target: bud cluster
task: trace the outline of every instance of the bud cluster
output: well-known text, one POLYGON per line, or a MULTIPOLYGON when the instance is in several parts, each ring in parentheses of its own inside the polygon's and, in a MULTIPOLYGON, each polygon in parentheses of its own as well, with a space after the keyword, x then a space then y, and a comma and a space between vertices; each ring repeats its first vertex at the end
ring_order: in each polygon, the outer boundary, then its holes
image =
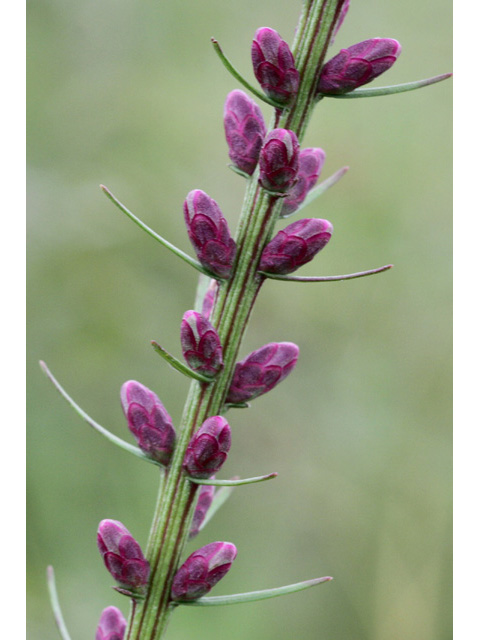
MULTIPOLYGON (((156 584, 155 572, 162 561, 166 585, 171 585, 170 596, 160 602, 172 609, 175 603, 188 603, 207 594, 229 570, 237 554, 235 545, 229 542, 212 542, 193 552, 178 569, 174 553, 182 551, 172 536, 186 530, 191 519, 189 539, 193 539, 226 496, 219 493, 214 503, 215 487, 211 484, 244 484, 276 475, 251 478, 237 482, 212 480, 223 466, 231 448, 231 427, 222 415, 209 415, 233 406, 241 406, 272 390, 295 369, 299 355, 299 346, 291 342, 271 342, 252 352, 233 366, 241 332, 233 340, 233 321, 216 327, 218 316, 228 316, 232 308, 224 303, 231 292, 237 309, 250 312, 250 308, 241 309, 242 294, 248 287, 260 287, 268 276, 287 276, 312 260, 329 243, 334 228, 328 220, 316 218, 299 219, 276 233, 267 243, 267 215, 263 221, 265 233, 253 238, 259 248, 255 263, 236 292, 248 252, 237 256, 237 245, 217 202, 199 188, 189 192, 182 207, 188 235, 199 262, 186 257, 198 270, 212 278, 200 305, 202 311, 186 310, 180 325, 180 343, 186 366, 154 343, 175 368, 195 379, 192 397, 198 392, 198 405, 189 406, 186 414, 190 421, 178 438, 170 415, 154 392, 135 380, 124 382, 119 396, 129 430, 131 431, 141 452, 123 442, 124 446, 164 467, 162 471, 168 482, 159 514, 167 504, 170 520, 159 532, 168 543, 149 556, 154 544, 150 541, 147 557, 152 559, 153 574, 139 544, 123 524, 116 520, 102 519, 97 532, 97 545, 106 567, 118 585, 116 588, 134 599, 147 596, 148 583, 156 584), (172 512, 174 496, 189 496, 172 512), (162 552, 176 550, 165 560, 162 552), (217 299, 222 301, 215 315, 217 299)), ((265 201, 277 208, 268 209, 281 218, 288 218, 333 182, 331 178, 307 198, 324 168, 325 152, 320 148, 301 148, 295 131, 278 127, 268 131, 260 107, 240 89, 229 92, 224 105, 223 123, 232 167, 251 182, 254 204, 260 192, 261 207, 265 201)), ((372 38, 344 49, 316 71, 308 93, 313 104, 324 96, 346 94, 370 82, 392 66, 402 50, 396 39, 372 38)), ((253 91, 275 107, 275 122, 296 122, 285 118, 281 120, 283 110, 291 110, 301 104, 302 95, 296 103, 301 79, 289 46, 274 29, 263 27, 257 30, 250 50, 254 74, 266 96, 253 91)), ((104 608, 96 631, 96 640, 124 640, 127 621, 116 607, 104 608)), ((349 10, 350 0, 339 1, 327 27, 331 45, 349 10)), ((163 594, 168 595, 170 586, 164 588, 163 594)))

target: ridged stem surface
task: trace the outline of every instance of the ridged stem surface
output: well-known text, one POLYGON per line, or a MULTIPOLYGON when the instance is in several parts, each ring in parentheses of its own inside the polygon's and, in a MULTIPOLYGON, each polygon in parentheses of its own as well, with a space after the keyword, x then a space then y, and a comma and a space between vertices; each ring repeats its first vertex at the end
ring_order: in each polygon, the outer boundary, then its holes
MULTIPOLYGON (((213 383, 192 382, 183 413, 177 445, 166 478, 162 480, 147 548, 147 558, 151 566, 151 576, 145 599, 138 601, 132 609, 124 640, 158 640, 163 637, 171 614, 175 607, 170 600, 171 585, 188 538, 198 486, 188 481, 182 472, 182 464, 187 446, 193 434, 208 417, 222 413, 225 398, 230 384, 242 339, 257 295, 264 280, 257 272, 262 251, 272 235, 275 223, 282 205, 282 200, 268 193, 258 185, 258 168, 248 182, 236 237, 237 255, 231 279, 221 283, 211 318, 212 323, 217 329, 223 348, 224 367, 213 383)), ((295 100, 288 110, 277 114, 275 126, 293 130, 301 141, 316 101, 315 92, 321 67, 343 0, 310 0, 304 3, 293 48, 293 52, 300 75, 300 88, 295 100)))

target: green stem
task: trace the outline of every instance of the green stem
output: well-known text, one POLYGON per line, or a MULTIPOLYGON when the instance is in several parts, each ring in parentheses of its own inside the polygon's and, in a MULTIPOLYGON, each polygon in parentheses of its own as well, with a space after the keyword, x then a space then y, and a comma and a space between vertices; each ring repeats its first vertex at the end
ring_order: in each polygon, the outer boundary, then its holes
MULTIPOLYGON (((206 418, 222 412, 243 336, 246 330, 253 305, 264 280, 257 271, 263 249, 272 236, 276 220, 281 209, 281 199, 268 194, 258 186, 258 169, 248 181, 236 236, 237 256, 230 280, 220 282, 216 302, 211 317, 212 324, 216 327, 223 349, 224 368, 210 385, 192 381, 182 418, 177 444, 162 493, 158 498, 155 517, 148 544, 151 573, 145 600, 138 603, 129 620, 125 640, 159 640, 163 636, 174 606, 170 599, 171 586, 189 533, 198 485, 191 483, 182 472, 182 464, 186 449, 193 433, 206 418)), ((301 33, 294 52, 300 75, 299 92, 290 110, 282 113, 276 126, 292 129, 301 139, 315 103, 316 86, 320 69, 315 68, 323 61, 343 0, 311 0, 305 4, 301 19, 301 33)))

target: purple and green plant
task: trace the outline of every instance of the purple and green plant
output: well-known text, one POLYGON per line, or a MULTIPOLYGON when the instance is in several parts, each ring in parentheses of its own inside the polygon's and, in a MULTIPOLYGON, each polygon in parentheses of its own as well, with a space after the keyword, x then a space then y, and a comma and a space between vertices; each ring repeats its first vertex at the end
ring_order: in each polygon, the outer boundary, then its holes
MULTIPOLYGON (((212 39, 214 49, 226 67, 243 86, 274 109, 268 129, 257 104, 240 89, 230 92, 224 106, 224 129, 232 168, 246 179, 246 190, 237 231, 233 237, 226 219, 215 200, 198 188, 189 192, 183 206, 187 232, 197 259, 183 252, 146 225, 102 185, 104 193, 125 214, 152 237, 201 273, 195 308, 184 313, 180 329, 181 348, 186 364, 152 340, 153 349, 175 368, 192 380, 182 417, 176 428, 157 394, 133 379, 124 383, 120 395, 127 426, 139 446, 134 446, 108 431, 81 409, 42 362, 42 369, 63 397, 86 422, 116 445, 157 467, 160 484, 150 535, 144 551, 123 524, 116 520, 101 520, 96 540, 104 563, 117 584, 113 587, 132 602, 128 621, 115 606, 103 610, 96 632, 97 640, 158 640, 164 637, 170 617, 179 606, 213 606, 255 601, 299 591, 332 580, 330 575, 271 589, 224 596, 206 596, 230 569, 238 551, 233 543, 216 541, 199 548, 182 561, 188 541, 195 537, 225 502, 234 487, 275 479, 276 472, 249 478, 216 479, 230 449, 235 416, 228 423, 223 414, 232 408, 247 408, 255 398, 272 390, 292 372, 300 355, 298 346, 290 342, 270 342, 239 361, 240 348, 257 295, 269 278, 303 283, 352 279, 387 271, 392 265, 336 276, 303 277, 290 275, 317 255, 329 242, 334 227, 325 219, 303 218, 275 232, 278 221, 300 211, 337 182, 347 172, 345 166, 315 187, 326 156, 322 148, 300 148, 314 108, 325 98, 348 99, 394 94, 433 84, 452 75, 448 74, 406 84, 365 89, 361 88, 389 69, 397 60, 401 47, 395 39, 373 38, 346 48, 326 62, 328 51, 348 11, 350 0, 305 0, 292 47, 272 28, 258 28, 251 47, 252 68, 262 90, 251 86, 226 57, 217 41, 212 39)), ((48 568, 48 584, 57 625, 63 640, 70 639, 58 602, 53 570, 48 568)))

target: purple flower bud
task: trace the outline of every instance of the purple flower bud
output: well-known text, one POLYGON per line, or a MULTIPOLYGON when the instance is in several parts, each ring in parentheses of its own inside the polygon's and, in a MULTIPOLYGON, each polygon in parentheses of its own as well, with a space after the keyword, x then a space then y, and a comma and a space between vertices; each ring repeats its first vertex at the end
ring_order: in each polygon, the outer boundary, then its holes
POLYGON ((202 485, 200 488, 189 535, 189 539, 193 539, 199 532, 201 526, 212 503, 215 492, 215 486, 211 485, 202 485))
POLYGON ((328 220, 315 219, 302 219, 289 225, 283 230, 279 231, 275 237, 268 243, 264 250, 260 261, 259 270, 269 273, 284 275, 291 273, 301 266, 312 260, 319 251, 324 248, 330 239, 333 231, 333 226, 328 220))
POLYGON ((104 561, 106 567, 116 581, 123 586, 136 589, 147 584, 150 570, 149 564, 145 559, 139 544, 121 522, 107 519, 100 522, 97 535, 97 544, 104 561))
POLYGON ((228 571, 237 554, 236 546, 228 542, 214 542, 203 547, 191 554, 177 572, 173 580, 171 596, 174 601, 190 601, 198 599, 208 593, 213 587, 228 571))
POLYGON ((109 606, 103 610, 99 622, 96 632, 95 640, 123 640, 126 627, 126 621, 123 615, 119 609, 113 606, 109 606))
POLYGON ((203 300, 202 307, 202 314, 205 318, 209 319, 215 302, 218 291, 218 282, 214 279, 212 279, 206 292, 203 300))
POLYGON ((389 69, 394 63, 400 54, 401 46, 399 42, 393 39, 385 38, 373 38, 359 43, 345 49, 328 61, 322 69, 318 86, 319 94, 340 94, 349 92, 371 81, 389 69))
POLYGON ((184 213, 188 234, 199 260, 203 266, 222 278, 228 278, 231 272, 236 252, 236 245, 230 234, 227 222, 223 216, 218 204, 204 192, 200 190, 193 190, 188 195, 184 203, 184 213))
POLYGON ((308 148, 300 151, 299 158, 299 166, 296 183, 288 194, 283 200, 283 204, 280 217, 284 218, 293 214, 304 201, 308 193, 316 183, 321 172, 325 159, 325 152, 320 148, 308 148))
POLYGON ((266 128, 262 114, 256 103, 252 100, 241 90, 233 90, 227 97, 224 108, 224 125, 226 138, 229 149, 229 157, 237 167, 249 175, 253 174, 257 164, 261 148, 266 132, 266 128))
POLYGON ((254 74, 266 95, 282 104, 288 104, 297 93, 299 84, 299 74, 296 68, 293 56, 288 45, 274 29, 264 27, 256 31, 251 50, 254 74))
POLYGON ((201 314, 195 311, 190 310, 184 314, 181 325, 181 344, 184 357, 189 366, 196 372, 209 376, 213 376, 217 374, 223 366, 222 351, 222 347, 217 332, 211 323, 201 314))
POLYGON ((196 479, 205 479, 210 477, 219 470, 225 461, 231 445, 231 431, 228 423, 222 416, 214 416, 205 420, 201 427, 192 437, 186 451, 183 464, 183 468, 186 474, 196 479))
POLYGON ((274 129, 267 136, 263 147, 260 153, 260 175, 259 179, 261 186, 268 190, 273 192, 284 193, 289 191, 295 183, 297 177, 299 162, 299 144, 296 134, 292 131, 284 129, 274 129))
POLYGON ((121 401, 124 413, 130 430, 137 441, 139 447, 150 457, 168 467, 174 450, 176 435, 171 418, 156 394, 138 382, 132 380, 124 383, 121 389, 121 401))
POLYGON ((330 41, 330 45, 333 44, 335 38, 336 38, 337 34, 343 23, 350 6, 350 0, 345 0, 340 11, 340 13, 334 29, 332 37, 330 41))
POLYGON ((231 403, 241 403, 255 398, 269 391, 289 375, 297 363, 299 351, 298 345, 288 342, 270 343, 251 353, 242 361, 236 364, 231 385, 227 395, 226 402, 231 403))

